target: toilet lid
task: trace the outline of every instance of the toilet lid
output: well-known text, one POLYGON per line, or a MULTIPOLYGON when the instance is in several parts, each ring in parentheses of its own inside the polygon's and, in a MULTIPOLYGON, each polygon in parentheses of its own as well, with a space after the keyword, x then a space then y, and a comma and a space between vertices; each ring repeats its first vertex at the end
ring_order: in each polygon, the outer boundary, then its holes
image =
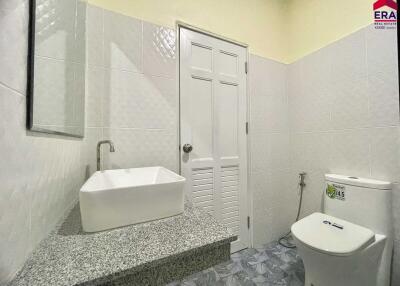
POLYGON ((306 245, 318 251, 337 256, 345 256, 350 255, 359 250, 362 249, 374 241, 375 235, 370 229, 321 213, 314 213, 293 224, 291 228, 292 234, 300 241, 306 245))

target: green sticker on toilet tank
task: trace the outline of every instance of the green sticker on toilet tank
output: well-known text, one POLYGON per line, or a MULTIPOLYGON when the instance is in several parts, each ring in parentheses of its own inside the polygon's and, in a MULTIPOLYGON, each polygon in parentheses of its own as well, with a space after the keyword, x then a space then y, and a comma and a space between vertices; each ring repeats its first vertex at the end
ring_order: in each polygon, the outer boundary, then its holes
POLYGON ((345 200, 345 187, 341 185, 333 184, 327 184, 326 193, 327 196, 332 199, 345 200))
POLYGON ((333 198, 331 199, 335 198, 336 194, 336 190, 333 186, 328 184, 327 187, 326 191, 326 195, 330 198, 333 198))

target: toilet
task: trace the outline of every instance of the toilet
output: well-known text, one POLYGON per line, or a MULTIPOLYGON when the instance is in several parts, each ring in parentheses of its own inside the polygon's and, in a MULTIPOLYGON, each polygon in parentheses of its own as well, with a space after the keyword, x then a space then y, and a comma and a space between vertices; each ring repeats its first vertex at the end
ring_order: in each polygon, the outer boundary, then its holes
POLYGON ((390 286, 390 269, 393 244, 391 205, 391 194, 392 184, 388 182, 333 174, 325 174, 326 188, 324 195, 324 213, 314 213, 300 220, 292 225, 291 230, 299 254, 303 261, 305 269, 305 286, 390 286))

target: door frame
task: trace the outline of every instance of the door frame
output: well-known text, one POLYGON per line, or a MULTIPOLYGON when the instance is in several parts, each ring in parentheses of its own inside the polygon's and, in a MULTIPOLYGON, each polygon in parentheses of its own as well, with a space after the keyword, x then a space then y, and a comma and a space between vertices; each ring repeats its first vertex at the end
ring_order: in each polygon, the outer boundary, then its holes
POLYGON ((176 89, 178 92, 178 116, 177 118, 178 122, 177 139, 178 153, 177 151, 178 169, 180 175, 182 173, 181 158, 181 152, 182 152, 180 144, 181 136, 181 100, 180 77, 180 29, 183 28, 187 29, 221 40, 243 47, 246 51, 246 61, 247 65, 246 82, 246 118, 248 126, 248 133, 246 134, 247 154, 247 190, 246 188, 248 214, 250 226, 248 229, 248 247, 253 247, 253 221, 253 193, 251 189, 251 157, 250 151, 251 147, 250 132, 250 89, 249 72, 250 74, 249 63, 250 58, 249 55, 249 45, 245 43, 196 27, 187 23, 177 20, 175 24, 176 40, 176 74, 177 78, 176 83, 176 89))

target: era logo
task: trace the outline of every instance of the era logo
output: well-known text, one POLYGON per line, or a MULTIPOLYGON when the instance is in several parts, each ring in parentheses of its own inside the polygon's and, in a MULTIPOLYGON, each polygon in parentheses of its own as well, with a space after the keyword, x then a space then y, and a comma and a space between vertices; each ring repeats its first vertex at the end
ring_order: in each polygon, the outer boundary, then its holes
POLYGON ((398 6, 396 1, 392 0, 377 0, 373 5, 374 13, 375 27, 379 29, 391 29, 396 27, 392 26, 397 24, 397 8, 398 6))
POLYGON ((386 6, 395 10, 397 10, 397 5, 396 1, 392 0, 379 0, 375 2, 373 6, 374 10, 377 10, 381 8, 386 6))

